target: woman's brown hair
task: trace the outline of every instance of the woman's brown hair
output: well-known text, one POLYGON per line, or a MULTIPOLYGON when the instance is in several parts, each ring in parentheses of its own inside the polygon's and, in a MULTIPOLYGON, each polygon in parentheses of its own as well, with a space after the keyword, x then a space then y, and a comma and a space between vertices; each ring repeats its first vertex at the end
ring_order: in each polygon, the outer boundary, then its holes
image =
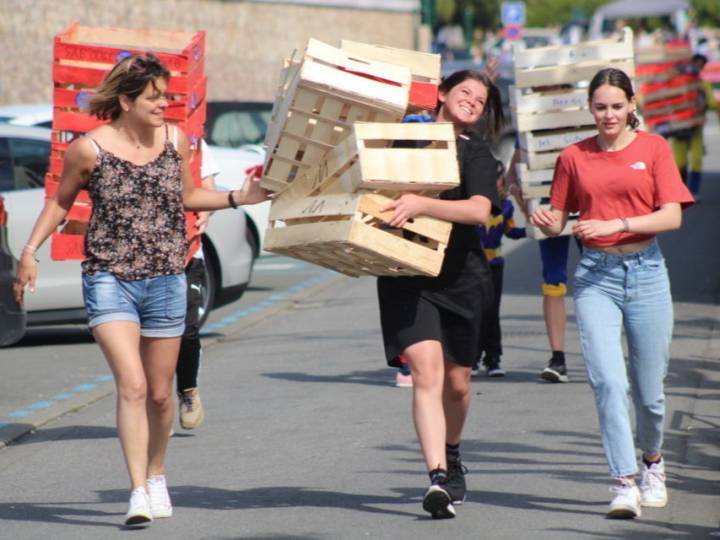
POLYGON ((170 72, 153 53, 131 54, 119 62, 114 66, 89 100, 88 113, 102 120, 116 120, 121 114, 120 96, 127 96, 130 100, 134 100, 144 91, 148 84, 155 86, 155 81, 159 79, 169 80, 170 72))

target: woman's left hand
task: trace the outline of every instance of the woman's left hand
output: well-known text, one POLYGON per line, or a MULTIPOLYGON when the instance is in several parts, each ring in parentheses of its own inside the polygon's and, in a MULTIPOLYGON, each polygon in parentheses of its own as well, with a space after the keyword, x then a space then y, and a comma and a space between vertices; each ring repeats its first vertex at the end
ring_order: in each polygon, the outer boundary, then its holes
POLYGON ((581 240, 612 235, 622 230, 622 224, 617 220, 611 220, 607 221, 603 220, 583 220, 580 221, 572 227, 572 233, 581 240))
POLYGON ((410 193, 406 193, 401 196, 382 208, 382 212, 394 210, 394 214, 387 223, 393 227, 403 227, 408 221, 417 216, 426 213, 426 206, 427 198, 425 197, 410 193))
POLYGON ((254 172, 250 172, 246 177, 241 192, 241 204, 255 204, 271 199, 271 193, 267 190, 261 187, 260 184, 261 176, 254 174, 254 172))

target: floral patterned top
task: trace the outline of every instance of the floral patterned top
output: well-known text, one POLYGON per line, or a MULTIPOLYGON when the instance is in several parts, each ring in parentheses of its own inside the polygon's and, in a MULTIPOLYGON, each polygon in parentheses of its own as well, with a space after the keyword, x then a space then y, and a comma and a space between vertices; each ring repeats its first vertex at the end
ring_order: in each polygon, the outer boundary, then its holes
POLYGON ((92 213, 85 239, 86 258, 82 263, 83 274, 93 274, 99 271, 107 271, 124 280, 138 280, 156 276, 177 274, 183 272, 187 252, 186 227, 182 201, 181 157, 170 140, 166 141, 164 149, 153 161, 140 166, 118 157, 102 148, 91 138, 98 151, 97 162, 90 176, 87 187, 92 203, 92 213))

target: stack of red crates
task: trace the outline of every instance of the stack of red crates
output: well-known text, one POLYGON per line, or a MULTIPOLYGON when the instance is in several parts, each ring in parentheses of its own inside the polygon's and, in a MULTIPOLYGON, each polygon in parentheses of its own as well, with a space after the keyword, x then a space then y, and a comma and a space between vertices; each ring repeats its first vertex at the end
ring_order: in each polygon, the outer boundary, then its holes
POLYGON ((692 51, 687 41, 677 40, 646 50, 639 49, 636 53, 637 58, 636 77, 640 82, 639 93, 642 104, 641 108, 644 120, 649 129, 663 135, 669 135, 678 130, 701 124, 703 120, 702 113, 698 108, 698 93, 703 91, 699 76, 692 71, 691 64, 692 51))
MULTIPOLYGON (((152 51, 170 71, 171 75, 167 91, 170 102, 165 115, 166 120, 182 129, 190 140, 192 151, 190 166, 195 184, 200 185, 200 140, 203 135, 206 116, 206 102, 207 78, 204 71, 205 32, 180 32, 110 28, 86 27, 74 22, 54 39, 53 69, 53 127, 51 157, 45 185, 46 197, 52 197, 57 192, 66 149, 75 138, 104 123, 84 112, 88 99, 114 65, 130 54, 152 51)), ((54 260, 84 259, 83 246, 84 232, 91 213, 89 194, 82 190, 67 217, 67 223, 52 236, 51 255, 54 260)), ((196 215, 187 213, 188 232, 194 224, 196 215)), ((191 253, 199 246, 197 238, 196 245, 191 246, 191 253)))

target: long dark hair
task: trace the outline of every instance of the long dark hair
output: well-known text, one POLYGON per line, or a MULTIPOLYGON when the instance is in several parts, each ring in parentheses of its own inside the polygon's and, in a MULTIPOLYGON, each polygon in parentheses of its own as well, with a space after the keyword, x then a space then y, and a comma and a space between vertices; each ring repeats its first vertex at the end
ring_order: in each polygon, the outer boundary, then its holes
POLYGON ((170 72, 153 53, 149 53, 131 55, 118 62, 111 70, 89 100, 88 113, 100 119, 116 120, 120 115, 122 111, 119 98, 124 95, 133 101, 144 91, 148 84, 155 86, 155 81, 159 79, 169 80, 170 72))
MULTIPOLYGON (((483 123, 488 133, 484 133, 488 139, 493 139, 500 131, 504 123, 504 118, 501 95, 498 88, 487 74, 474 70, 462 70, 453 73, 442 81, 439 87, 440 91, 447 93, 455 86, 469 79, 477 81, 484 85, 487 89, 487 101, 480 119, 479 123, 483 123)), ((440 110, 442 104, 438 103, 436 113, 440 110)))
MULTIPOLYGON (((588 90, 588 100, 592 101, 594 93, 599 87, 606 84, 621 89, 624 93, 628 101, 631 101, 635 95, 630 78, 622 70, 614 68, 606 68, 599 71, 593 78, 590 83, 588 90)), ((634 130, 638 128, 640 124, 638 117, 631 111, 627 118, 628 125, 634 130)))

